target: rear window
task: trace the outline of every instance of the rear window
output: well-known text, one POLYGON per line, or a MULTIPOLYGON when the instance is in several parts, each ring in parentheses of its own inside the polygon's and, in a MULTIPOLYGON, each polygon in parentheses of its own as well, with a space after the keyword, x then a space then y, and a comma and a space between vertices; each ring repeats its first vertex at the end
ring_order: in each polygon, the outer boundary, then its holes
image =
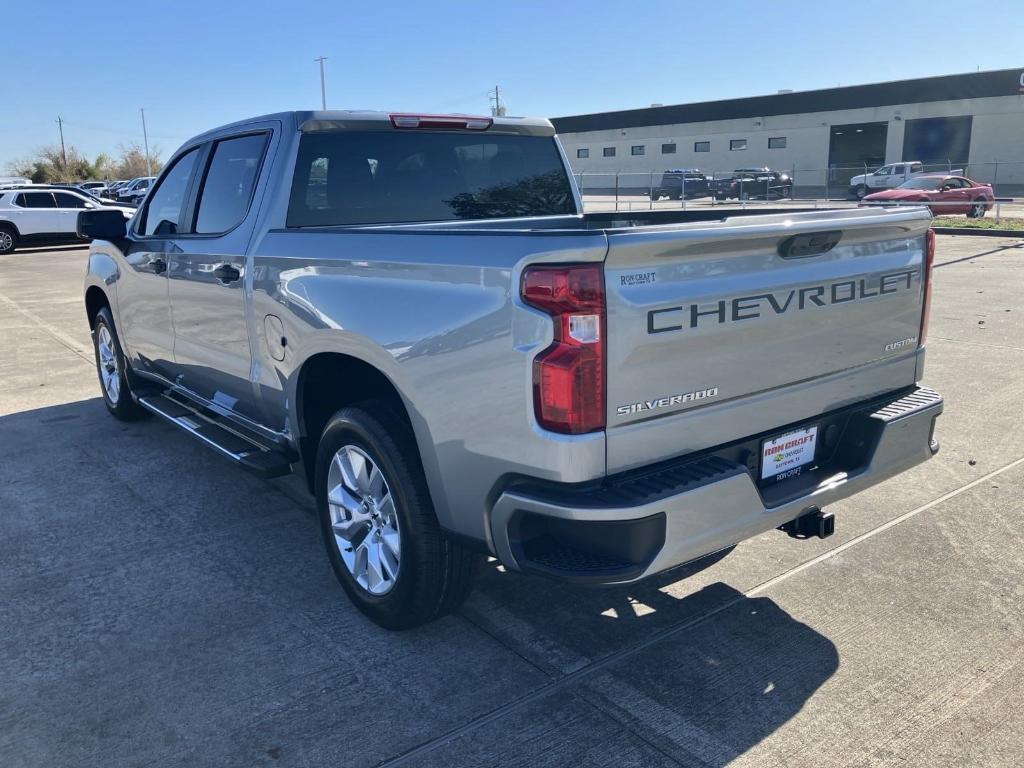
POLYGON ((301 138, 286 224, 291 227, 518 217, 577 213, 575 203, 564 166, 554 138, 464 133, 383 131, 345 132, 304 134, 301 138))

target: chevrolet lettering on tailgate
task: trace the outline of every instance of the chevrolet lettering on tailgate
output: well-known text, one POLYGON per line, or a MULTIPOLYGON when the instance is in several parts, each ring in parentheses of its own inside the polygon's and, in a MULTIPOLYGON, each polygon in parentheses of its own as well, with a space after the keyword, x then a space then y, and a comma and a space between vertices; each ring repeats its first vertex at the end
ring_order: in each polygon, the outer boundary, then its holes
POLYGON ((803 287, 785 292, 773 292, 749 295, 700 304, 678 305, 648 311, 647 328, 649 334, 654 334, 682 330, 686 327, 695 328, 702 323, 723 323, 755 319, 769 313, 780 315, 793 311, 801 311, 812 307, 826 307, 910 290, 916 270, 904 270, 880 275, 877 279, 844 280, 827 284, 803 287))

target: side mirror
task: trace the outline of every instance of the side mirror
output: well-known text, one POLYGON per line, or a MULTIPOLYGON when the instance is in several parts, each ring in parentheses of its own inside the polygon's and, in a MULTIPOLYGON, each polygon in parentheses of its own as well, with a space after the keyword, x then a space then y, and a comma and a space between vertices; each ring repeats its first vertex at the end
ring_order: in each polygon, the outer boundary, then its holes
POLYGON ((84 210, 78 213, 77 226, 77 233, 79 237, 88 239, 115 240, 124 238, 127 233, 127 222, 121 210, 84 210))
POLYGON ((83 207, 87 209, 91 209, 96 208, 94 204, 90 202, 86 202, 83 207))

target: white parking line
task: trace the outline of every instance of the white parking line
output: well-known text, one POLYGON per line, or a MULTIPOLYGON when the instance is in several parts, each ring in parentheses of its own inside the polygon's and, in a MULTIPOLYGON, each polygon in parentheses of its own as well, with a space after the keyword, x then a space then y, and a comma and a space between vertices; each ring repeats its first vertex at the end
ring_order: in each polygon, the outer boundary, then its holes
POLYGON ((34 313, 22 307, 12 299, 0 292, 0 302, 14 310, 51 335, 54 339, 87 362, 93 365, 94 357, 92 349, 86 349, 76 340, 34 313))

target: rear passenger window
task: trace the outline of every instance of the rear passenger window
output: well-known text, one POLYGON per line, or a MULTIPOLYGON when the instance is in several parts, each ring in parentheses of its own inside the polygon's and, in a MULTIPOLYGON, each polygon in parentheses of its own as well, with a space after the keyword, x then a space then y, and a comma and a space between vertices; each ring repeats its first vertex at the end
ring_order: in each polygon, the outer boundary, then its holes
POLYGON ((145 215, 141 225, 141 235, 170 236, 178 233, 178 223, 192 173, 198 154, 198 149, 194 149, 181 156, 164 176, 154 191, 149 197, 145 215))
POLYGON ((85 208, 85 200, 74 195, 63 193, 54 193, 55 195, 57 206, 59 208, 85 208))
POLYGON ((231 230, 245 218, 254 190, 267 137, 265 133, 217 141, 214 147, 209 167, 200 193, 195 232, 203 234, 219 234, 231 230))

